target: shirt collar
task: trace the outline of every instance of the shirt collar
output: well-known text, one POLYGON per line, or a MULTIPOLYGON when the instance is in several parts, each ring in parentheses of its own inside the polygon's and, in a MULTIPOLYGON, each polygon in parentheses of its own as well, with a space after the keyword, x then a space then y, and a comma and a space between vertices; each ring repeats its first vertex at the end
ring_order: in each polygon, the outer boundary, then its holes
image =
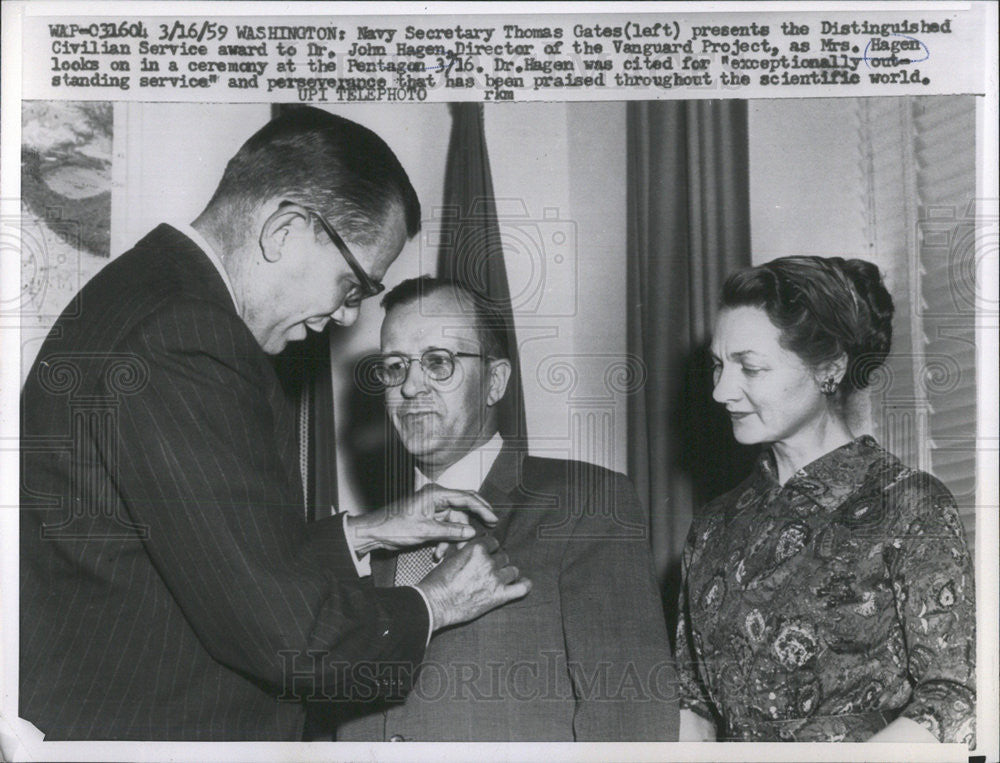
MULTIPOLYGON (((872 464, 881 459, 885 452, 871 435, 863 435, 850 442, 827 453, 796 471, 781 489, 792 491, 808 498, 822 508, 829 509, 835 508, 865 483, 872 464)), ((757 464, 757 474, 764 490, 778 488, 777 469, 772 452, 768 449, 759 456, 757 464)))
POLYGON ((435 480, 430 480, 419 468, 415 469, 415 489, 418 490, 432 482, 448 489, 472 491, 478 491, 481 487, 499 454, 504 442, 499 433, 495 433, 490 440, 478 448, 469 452, 449 467, 435 480))
POLYGON ((223 281, 232 300, 235 310, 239 310, 235 292, 227 272, 219 256, 200 232, 187 223, 177 222, 171 222, 170 225, 185 235, 195 243, 205 254, 215 267, 223 281))

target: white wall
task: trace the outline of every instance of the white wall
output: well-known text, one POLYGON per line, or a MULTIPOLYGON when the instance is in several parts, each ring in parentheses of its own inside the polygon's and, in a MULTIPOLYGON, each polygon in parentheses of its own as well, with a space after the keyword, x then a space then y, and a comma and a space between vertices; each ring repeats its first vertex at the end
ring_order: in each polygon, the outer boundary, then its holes
POLYGON ((800 255, 867 257, 870 251, 865 231, 864 175, 859 141, 856 98, 758 100, 749 102, 750 194, 753 263, 758 264, 781 256, 800 255))
POLYGON ((116 103, 114 132, 115 154, 113 165, 111 250, 113 257, 124 252, 156 225, 165 221, 191 222, 202 210, 216 187, 228 160, 249 136, 269 119, 270 106, 264 104, 116 103))
MULTIPOLYGON (((870 174, 866 167, 857 98, 829 98, 825 99, 761 100, 749 101, 749 141, 752 262, 756 265, 782 256, 807 255, 868 259, 877 263, 885 274, 890 291, 894 288, 890 264, 877 258, 865 190, 870 174)), ((847 413, 852 432, 873 432, 872 402, 867 394, 854 395, 847 413)))
POLYGON ((907 188, 900 155, 917 138, 899 120, 894 98, 822 98, 749 101, 750 194, 753 264, 759 264, 781 256, 798 255, 837 256, 869 260, 880 268, 890 293, 901 297, 911 289, 906 260, 911 230, 904 211, 914 191, 907 188))
POLYGON ((577 458, 620 470, 626 469, 626 399, 605 384, 605 371, 624 358, 626 344, 625 281, 626 232, 625 113, 624 103, 540 103, 487 106, 485 113, 486 133, 496 195, 510 200, 511 216, 505 219, 505 253, 523 365, 527 417, 532 453, 577 458), (523 222, 513 217, 519 206, 526 216, 523 222), (573 368, 579 377, 571 382, 573 368))
POLYGON ((917 394, 912 387, 912 353, 923 349, 910 343, 917 334, 908 317, 911 294, 909 228, 904 210, 916 191, 904 188, 903 151, 917 137, 900 120, 893 99, 831 98, 751 101, 749 113, 752 241, 754 265, 787 255, 839 256, 869 260, 878 266, 898 307, 894 322, 894 348, 886 364, 898 383, 875 401, 867 394, 853 396, 848 415, 852 431, 874 433, 890 447, 908 442, 909 437, 897 437, 880 423, 880 415, 891 415, 900 400, 917 394), (874 144, 871 124, 877 124, 884 144, 874 144))

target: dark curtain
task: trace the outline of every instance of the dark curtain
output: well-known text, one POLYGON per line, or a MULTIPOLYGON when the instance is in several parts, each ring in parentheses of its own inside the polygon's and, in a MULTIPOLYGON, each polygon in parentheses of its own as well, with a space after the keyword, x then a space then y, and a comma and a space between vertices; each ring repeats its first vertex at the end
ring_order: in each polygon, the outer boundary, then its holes
POLYGON ((483 106, 475 103, 450 103, 452 125, 445 176, 444 203, 441 219, 441 241, 438 258, 438 276, 456 280, 485 297, 505 319, 512 372, 506 395, 500 404, 499 417, 500 434, 507 440, 522 440, 527 436, 518 350, 497 212, 483 125, 483 106))
POLYGON ((707 351, 722 283, 731 271, 750 264, 747 109, 745 101, 636 101, 628 104, 628 351, 642 359, 648 374, 645 388, 630 398, 628 463, 633 481, 650 510, 654 558, 664 586, 668 614, 675 610, 680 554, 693 514, 709 499, 733 486, 746 475, 753 454, 735 444, 729 422, 711 398, 711 367, 707 351))

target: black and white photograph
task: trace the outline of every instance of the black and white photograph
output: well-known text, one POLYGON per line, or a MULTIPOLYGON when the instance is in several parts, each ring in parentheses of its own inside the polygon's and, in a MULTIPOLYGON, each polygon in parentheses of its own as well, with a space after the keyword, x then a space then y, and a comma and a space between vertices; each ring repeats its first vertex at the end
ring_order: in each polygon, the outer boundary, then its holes
POLYGON ((925 4, 891 13, 856 3, 825 20, 814 6, 771 16, 763 10, 587 9, 592 16, 476 17, 435 6, 436 17, 379 18, 358 5, 326 16, 310 3, 298 27, 267 4, 230 4, 228 21, 198 2, 142 11, 109 2, 118 30, 101 41, 100 14, 56 3, 41 25, 24 16, 23 80, 11 102, 6 43, 3 151, 3 697, 0 760, 465 760, 993 760, 997 757, 997 302, 996 75, 989 90, 912 84, 895 56, 913 56, 931 83, 949 67, 933 57, 939 39, 964 21, 925 4), (884 92, 833 81, 879 67, 891 55, 905 73, 884 92), (356 99, 317 83, 323 69, 366 79, 356 99), (273 55, 280 48, 314 79, 281 77, 273 55), (712 80, 717 69, 760 82, 745 93, 712 80), (91 17, 97 32, 70 31, 74 16, 91 17), (178 33, 143 18, 183 17, 178 33), (812 71, 809 87, 772 82, 812 71), (377 77, 426 81, 386 90, 377 77), (422 70, 390 67, 426 52, 422 70), (323 39, 346 53, 322 55, 323 39), (26 44, 45 32, 44 52, 26 44))

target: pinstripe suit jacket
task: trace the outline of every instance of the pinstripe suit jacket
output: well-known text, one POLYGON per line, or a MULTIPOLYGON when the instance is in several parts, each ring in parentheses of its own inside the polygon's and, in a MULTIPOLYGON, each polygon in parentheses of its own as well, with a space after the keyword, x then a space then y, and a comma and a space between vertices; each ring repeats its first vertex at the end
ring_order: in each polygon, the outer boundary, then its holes
MULTIPOLYGON (((581 462, 531 457, 507 443, 502 450, 479 492, 500 517, 491 531, 513 562, 534 584, 529 595, 466 624, 438 632, 431 642, 412 691, 402 703, 371 703, 343 712, 336 738, 345 741, 645 741, 676 741, 678 732, 676 677, 648 543, 647 521, 630 481, 623 475, 581 462)), ((372 562, 376 585, 393 585, 395 556, 372 562)))
POLYGON ((305 711, 296 697, 404 692, 409 671, 390 668, 420 661, 428 625, 427 609, 414 589, 379 590, 357 577, 338 517, 305 525, 293 406, 282 392, 273 367, 236 312, 217 270, 191 240, 169 226, 160 226, 92 279, 56 323, 41 350, 22 391, 20 713, 53 739, 299 740, 305 711))

